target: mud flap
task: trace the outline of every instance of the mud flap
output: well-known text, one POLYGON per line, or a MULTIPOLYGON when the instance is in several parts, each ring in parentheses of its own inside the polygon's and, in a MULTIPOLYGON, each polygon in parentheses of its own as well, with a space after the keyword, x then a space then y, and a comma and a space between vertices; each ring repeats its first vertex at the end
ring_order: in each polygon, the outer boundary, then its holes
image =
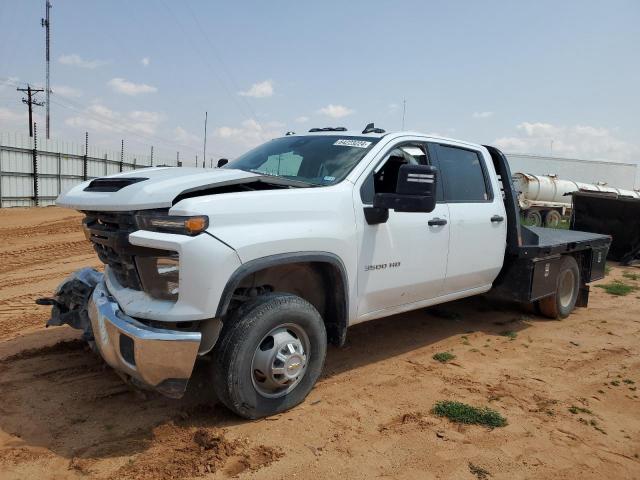
POLYGON ((40 305, 52 305, 51 318, 47 321, 46 326, 59 326, 64 324, 83 331, 82 339, 92 344, 94 339, 87 308, 88 302, 94 288, 103 278, 103 274, 91 268, 84 268, 73 273, 58 286, 54 293, 54 297, 37 299, 36 303, 40 305))

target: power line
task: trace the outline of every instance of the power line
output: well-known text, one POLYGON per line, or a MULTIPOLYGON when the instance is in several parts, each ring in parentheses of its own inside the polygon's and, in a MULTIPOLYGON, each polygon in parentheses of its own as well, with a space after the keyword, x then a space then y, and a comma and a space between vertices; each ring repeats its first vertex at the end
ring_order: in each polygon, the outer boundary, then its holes
POLYGON ((17 88, 16 90, 27 94, 27 98, 23 98, 22 102, 28 105, 28 111, 29 133, 30 137, 34 137, 32 113, 32 105, 43 106, 44 103, 36 101, 34 97, 37 93, 45 91, 42 89, 32 89, 28 83, 26 88, 17 88))
POLYGON ((403 103, 402 122, 402 128, 401 128, 404 132, 405 127, 405 123, 406 107, 406 98, 403 98, 403 103))
MULTIPOLYGON (((125 133, 129 137, 133 137, 147 142, 154 141, 162 145, 176 147, 181 147, 188 150, 197 151, 197 148, 186 144, 169 140, 165 138, 150 134, 140 133, 132 133, 128 127, 118 122, 93 113, 87 110, 85 106, 80 103, 67 98, 63 103, 60 98, 55 98, 51 100, 53 104, 69 109, 110 128, 119 133, 125 133)), ((223 155, 218 152, 213 152, 217 155, 223 155)))
POLYGON ((214 76, 216 77, 220 85, 238 109, 242 116, 247 120, 253 119, 257 122, 256 114, 248 103, 243 104, 238 101, 238 96, 232 93, 220 75, 218 69, 214 68, 209 59, 208 52, 202 50, 200 43, 195 40, 192 35, 190 30, 185 27, 176 14, 171 9, 166 2, 163 0, 161 2, 168 14, 172 22, 178 25, 185 35, 183 36, 188 38, 192 45, 199 53, 201 58, 214 76), (248 116, 245 108, 250 112, 248 116))
MULTIPOLYGON (((222 57, 217 47, 213 41, 211 41, 205 30, 191 8, 187 1, 183 5, 194 21, 202 36, 207 42, 211 50, 215 55, 224 72, 225 72, 233 88, 237 91, 241 90, 231 71, 227 66, 222 57)), ((252 106, 244 95, 241 99, 249 110, 255 119, 257 116, 252 106)))

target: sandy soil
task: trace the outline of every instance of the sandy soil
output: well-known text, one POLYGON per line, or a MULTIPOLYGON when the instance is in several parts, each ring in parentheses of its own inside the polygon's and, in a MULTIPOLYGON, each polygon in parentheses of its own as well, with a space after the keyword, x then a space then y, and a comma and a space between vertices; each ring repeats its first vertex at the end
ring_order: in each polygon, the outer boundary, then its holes
MULTIPOLYGON (((640 356, 640 290, 625 297, 612 297, 599 288, 592 289, 591 305, 561 322, 548 321, 479 297, 360 325, 350 330, 346 348, 329 350, 324 376, 303 405, 285 414, 255 422, 242 421, 215 404, 213 393, 207 389, 207 364, 201 362, 186 397, 178 401, 130 391, 108 367, 79 341, 77 333, 66 327, 43 329, 49 310, 32 304, 35 298, 49 293, 66 275, 79 267, 98 263, 79 228, 80 216, 60 209, 0 209, 0 479, 150 478, 382 478, 405 479, 456 478, 546 478, 563 479, 640 478, 640 356), (477 426, 458 426, 429 413, 436 400, 450 399, 493 408, 508 418, 508 426, 491 430, 477 426), (432 360, 434 352, 452 351, 457 357, 446 365, 432 360), (571 406, 587 409, 593 413, 570 413, 571 406), (500 334, 506 331, 516 332, 515 339, 500 334)), ((614 266, 607 280, 621 278, 622 272, 640 270, 614 266)))

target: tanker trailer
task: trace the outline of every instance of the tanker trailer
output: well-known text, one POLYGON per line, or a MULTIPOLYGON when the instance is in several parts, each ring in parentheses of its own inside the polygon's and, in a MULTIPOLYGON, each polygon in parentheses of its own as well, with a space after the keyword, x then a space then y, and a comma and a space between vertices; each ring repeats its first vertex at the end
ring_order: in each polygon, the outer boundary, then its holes
POLYGON ((535 175, 518 172, 513 175, 515 188, 518 193, 518 202, 526 224, 537 226, 557 227, 563 219, 570 215, 572 207, 571 194, 578 191, 608 193, 627 198, 640 198, 640 192, 620 189, 602 184, 591 184, 562 179, 554 175, 535 175))

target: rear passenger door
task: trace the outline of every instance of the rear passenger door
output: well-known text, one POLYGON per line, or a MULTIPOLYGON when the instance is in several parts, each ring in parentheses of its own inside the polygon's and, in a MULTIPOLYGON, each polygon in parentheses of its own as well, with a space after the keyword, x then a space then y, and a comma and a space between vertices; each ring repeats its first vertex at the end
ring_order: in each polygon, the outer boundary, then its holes
POLYGON ((443 294, 455 294, 466 290, 489 289, 502 266, 506 247, 506 213, 500 189, 495 174, 491 175, 493 167, 488 153, 463 146, 445 143, 430 144, 437 157, 446 202, 449 208, 450 230, 449 258, 443 294))

